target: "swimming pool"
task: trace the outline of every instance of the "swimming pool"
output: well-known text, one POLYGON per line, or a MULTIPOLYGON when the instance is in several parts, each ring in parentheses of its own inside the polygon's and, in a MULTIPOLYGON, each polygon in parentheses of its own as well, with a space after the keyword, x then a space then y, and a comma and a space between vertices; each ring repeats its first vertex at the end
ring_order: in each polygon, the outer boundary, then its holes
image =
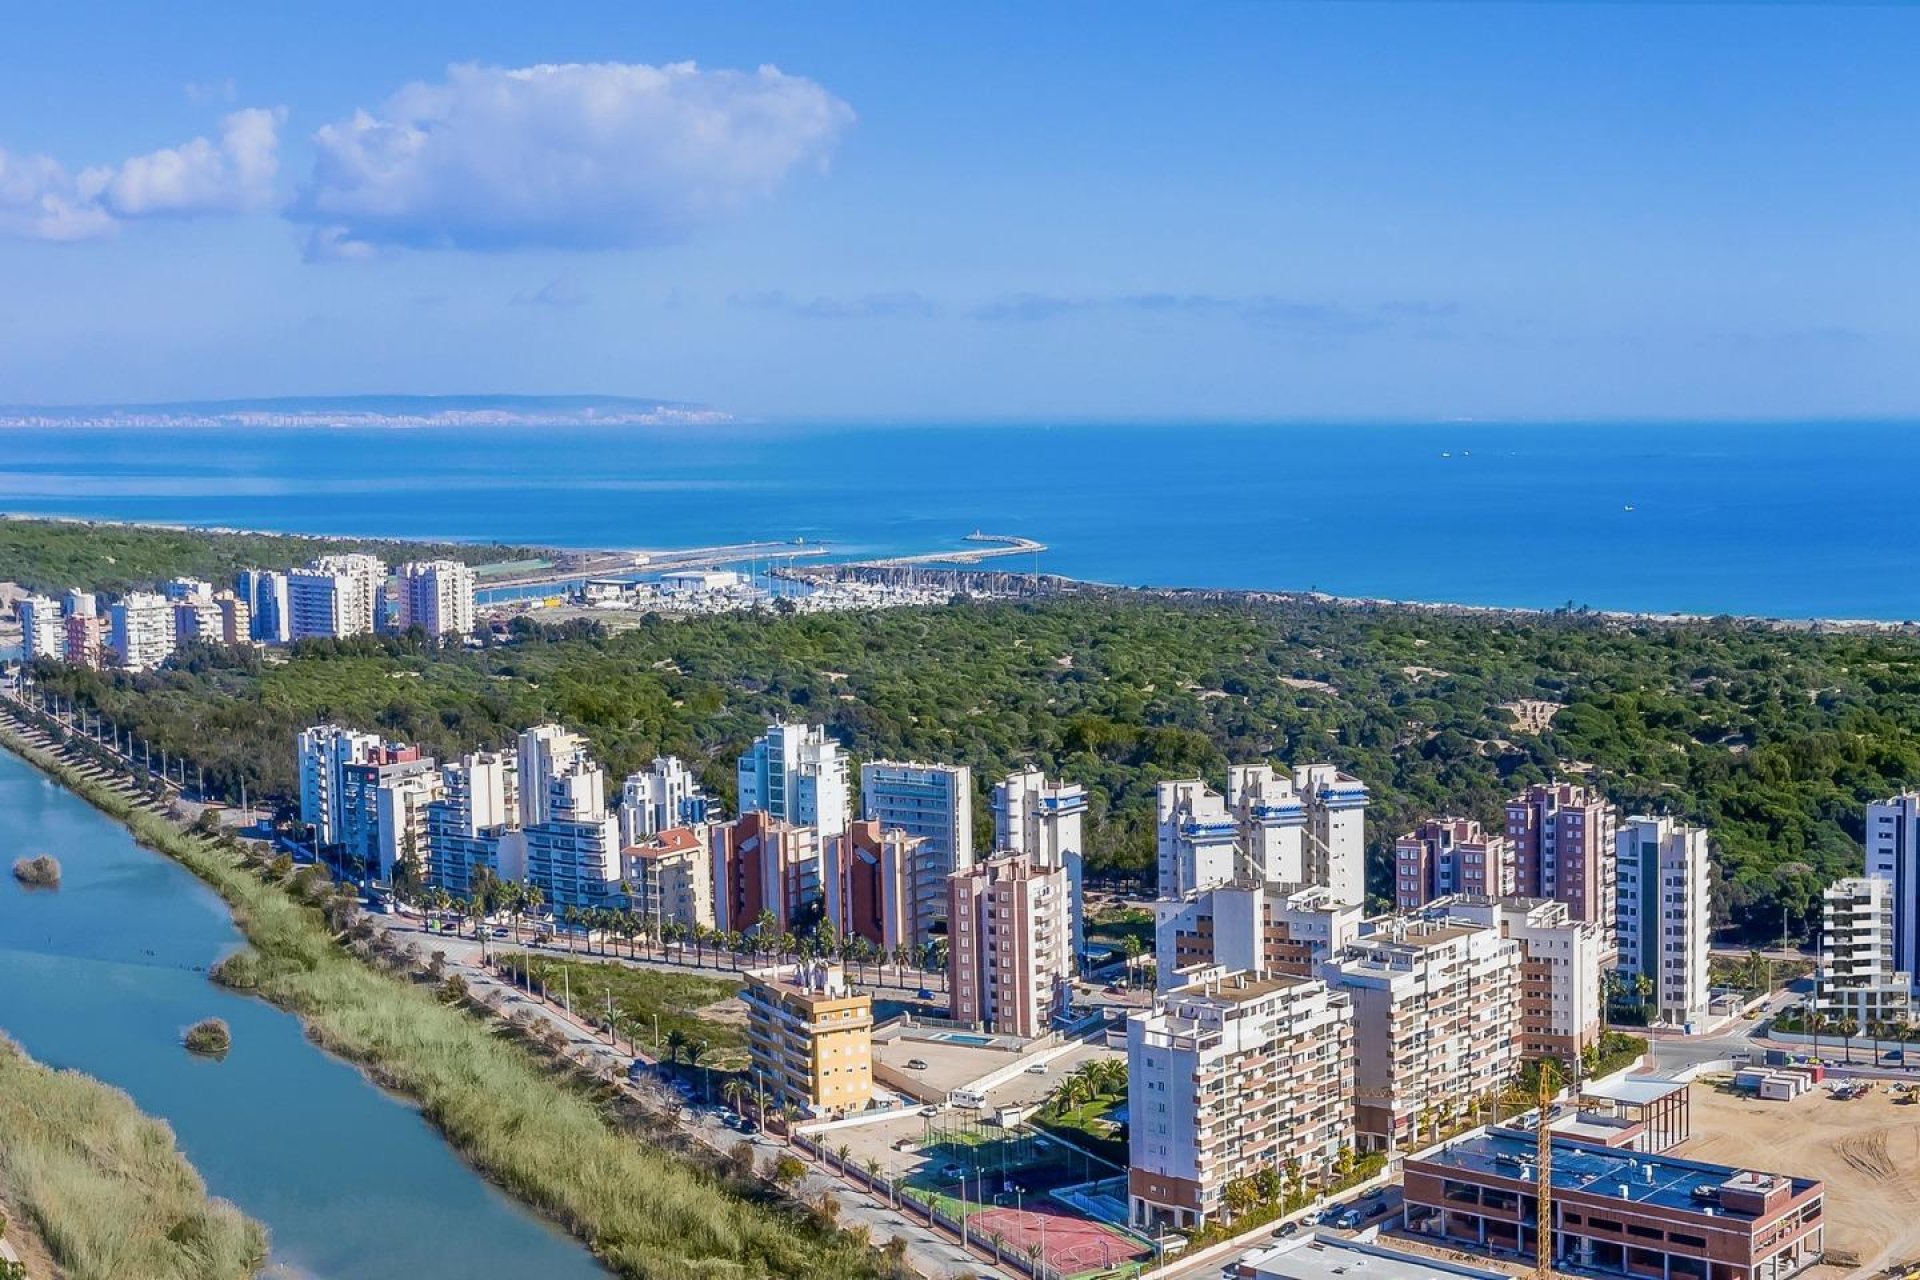
POLYGON ((923 1037, 929 1041, 949 1043, 977 1047, 989 1047, 997 1044, 997 1038, 990 1035, 949 1031, 942 1031, 923 1037))

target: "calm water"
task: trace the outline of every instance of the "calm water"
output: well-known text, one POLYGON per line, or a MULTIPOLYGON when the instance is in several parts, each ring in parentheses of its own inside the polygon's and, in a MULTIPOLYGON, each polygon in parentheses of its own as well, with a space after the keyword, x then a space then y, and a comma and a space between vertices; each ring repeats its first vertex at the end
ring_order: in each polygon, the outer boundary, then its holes
POLYGON ((347 1280, 468 1280, 489 1276, 537 1276, 545 1280, 605 1280, 587 1253, 510 1202, 460 1162, 416 1112, 385 1095, 352 1068, 312 1047, 291 1015, 214 987, 203 971, 240 941, 218 898, 180 867, 135 845, 123 829, 0 750, 0 865, 45 850, 62 860, 64 885, 56 891, 27 893, 8 876, 0 886, 0 1027, 46 1064, 75 1068, 127 1090, 144 1110, 167 1120, 214 1192, 232 1200, 271 1229, 277 1276, 347 1280), (224 1017, 234 1029, 234 1048, 223 1062, 202 1062, 178 1047, 183 1029, 206 1015, 224 1017))
POLYGON ((670 546, 800 536, 859 553, 935 550, 976 529, 1033 536, 1049 543, 1043 569, 1115 583, 1284 588, 1475 603, 1902 619, 1919 615, 1920 532, 1900 515, 1897 494, 1876 497, 1875 477, 1904 475, 1920 463, 1920 426, 1811 423, 1743 426, 1260 426, 759 427, 492 431, 18 432, 0 434, 0 510, 212 523, 299 531, 442 536, 584 546, 670 546))

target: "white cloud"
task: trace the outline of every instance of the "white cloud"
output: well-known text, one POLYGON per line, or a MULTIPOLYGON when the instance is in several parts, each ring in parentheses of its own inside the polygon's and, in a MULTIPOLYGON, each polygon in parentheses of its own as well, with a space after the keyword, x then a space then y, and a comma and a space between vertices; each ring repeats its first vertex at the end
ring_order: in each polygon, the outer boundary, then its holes
POLYGON ((289 215, 315 228, 308 256, 359 254, 376 245, 488 250, 530 245, 572 248, 637 246, 673 241, 772 193, 796 167, 823 164, 837 137, 853 119, 852 109, 815 82, 765 66, 753 72, 701 70, 691 63, 541 65, 512 70, 472 65, 451 66, 444 82, 403 86, 376 114, 362 111, 317 131, 315 168, 289 215))
POLYGON ((248 108, 226 116, 218 142, 203 138, 126 160, 118 166, 90 167, 73 175, 57 161, 44 155, 12 156, 0 149, 0 234, 52 241, 74 241, 105 237, 123 222, 152 217, 185 217, 243 212, 271 207, 274 202, 273 180, 277 171, 278 130, 285 117, 284 109, 248 108))

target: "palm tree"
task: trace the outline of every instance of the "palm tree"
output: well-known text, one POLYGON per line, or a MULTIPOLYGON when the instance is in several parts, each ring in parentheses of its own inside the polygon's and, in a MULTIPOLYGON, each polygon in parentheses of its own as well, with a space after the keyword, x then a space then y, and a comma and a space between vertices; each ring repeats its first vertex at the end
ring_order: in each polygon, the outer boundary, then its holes
POLYGON ((546 900, 544 892, 539 885, 528 883, 521 887, 521 904, 524 910, 537 918, 540 914, 546 900))
POLYGON ((778 1110, 781 1117, 786 1144, 792 1147, 794 1127, 801 1113, 797 1105, 789 1101, 782 1104, 778 1110))
POLYGON ((570 955, 574 952, 574 932, 581 922, 584 915, 579 907, 570 904, 563 909, 562 917, 567 927, 568 939, 568 951, 570 955))
POLYGON ((677 1062, 680 1056, 689 1046, 689 1039, 685 1032, 678 1028, 671 1028, 665 1036, 665 1046, 667 1050, 668 1060, 670 1064, 677 1062))
POLYGON ((723 1086, 721 1092, 722 1099, 726 1102, 738 1113, 742 1111, 741 1104, 748 1093, 748 1089, 744 1081, 736 1077, 728 1080, 723 1086))

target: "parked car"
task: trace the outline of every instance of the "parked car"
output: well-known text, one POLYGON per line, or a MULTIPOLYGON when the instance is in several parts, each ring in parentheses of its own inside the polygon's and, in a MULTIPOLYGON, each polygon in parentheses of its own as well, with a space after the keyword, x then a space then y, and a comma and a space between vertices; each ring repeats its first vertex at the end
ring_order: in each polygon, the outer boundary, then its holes
POLYGON ((1026 1074, 1044 1075, 1048 1074, 1048 1066, 1044 1063, 1034 1063, 1026 1068, 1026 1074))
POLYGON ((1358 1227, 1362 1220, 1360 1210, 1353 1208, 1349 1208, 1340 1212, 1334 1220, 1333 1226, 1343 1229, 1352 1229, 1358 1227))
POLYGON ((1389 1207, 1384 1200, 1377 1200, 1367 1209, 1365 1217, 1369 1218, 1373 1218, 1385 1213, 1389 1207))
POLYGON ((919 1071, 928 1069, 928 1064, 924 1059, 916 1058, 910 1058, 905 1064, 906 1069, 919 1071))
POLYGON ((1369 1189, 1363 1194, 1362 1199, 1367 1200, 1378 1200, 1384 1197, 1386 1193, 1385 1187, 1381 1186, 1376 1186, 1369 1189))
POLYGON ((1277 1238, 1289 1237, 1299 1230, 1300 1224, 1296 1221, 1288 1221, 1281 1224, 1273 1234, 1277 1238))
POLYGON ((922 1117, 929 1118, 937 1118, 939 1114, 939 1110, 938 1106, 928 1105, 921 1108, 919 1113, 922 1117))
POLYGON ((935 997, 934 992, 928 988, 922 987, 917 990, 916 997, 921 1000, 933 1000, 935 997))

